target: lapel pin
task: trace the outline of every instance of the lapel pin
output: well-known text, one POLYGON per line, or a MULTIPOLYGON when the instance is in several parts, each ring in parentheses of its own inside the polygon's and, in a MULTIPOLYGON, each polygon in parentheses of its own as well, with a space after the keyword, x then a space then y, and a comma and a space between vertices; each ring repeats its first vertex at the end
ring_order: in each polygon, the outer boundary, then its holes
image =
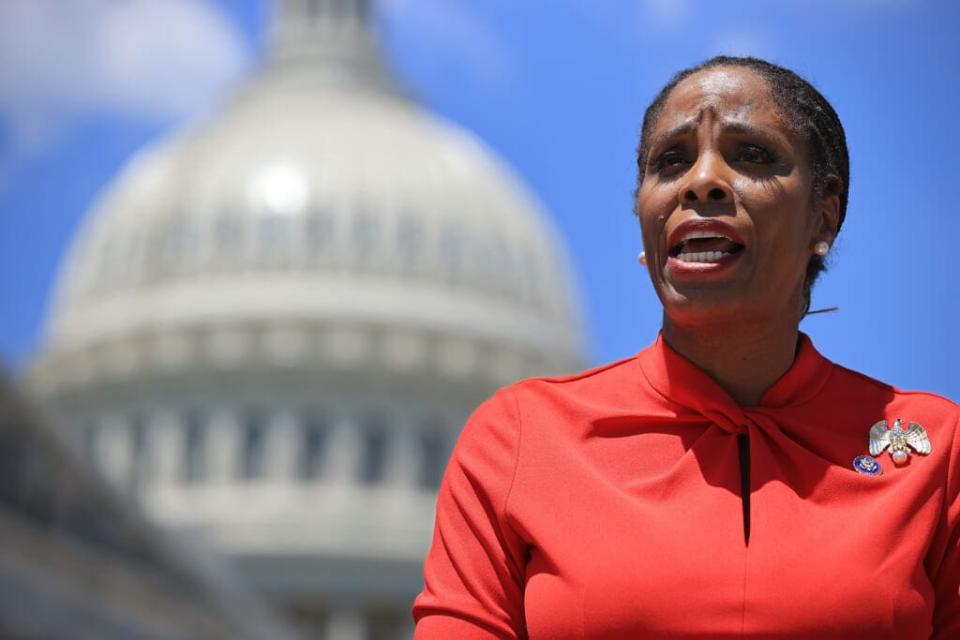
POLYGON ((853 468, 859 473, 866 475, 874 476, 881 475, 883 471, 881 465, 874 457, 867 455, 860 455, 853 459, 853 468))
POLYGON ((876 423, 870 428, 869 437, 869 449, 871 456, 879 456, 887 447, 895 465, 904 465, 908 461, 911 450, 921 455, 929 455, 932 449, 925 428, 911 421, 906 429, 902 428, 903 420, 897 418, 890 430, 886 421, 882 420, 876 423))

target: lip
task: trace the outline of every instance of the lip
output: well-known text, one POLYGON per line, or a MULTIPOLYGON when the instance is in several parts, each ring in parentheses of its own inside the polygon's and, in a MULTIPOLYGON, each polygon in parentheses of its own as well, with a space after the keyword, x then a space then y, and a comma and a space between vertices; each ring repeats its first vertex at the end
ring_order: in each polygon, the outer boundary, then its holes
POLYGON ((699 278, 721 274, 731 268, 740 260, 745 252, 743 250, 725 256, 713 262, 685 262, 669 254, 670 250, 678 244, 684 236, 692 232, 709 232, 724 236, 730 240, 745 247, 745 243, 740 235, 729 225, 714 219, 692 219, 680 224, 670 235, 668 241, 666 267, 672 278, 680 282, 688 279, 692 282, 699 278))
POLYGON ((741 259, 742 252, 730 254, 712 262, 686 262, 672 256, 667 257, 667 269, 674 277, 681 279, 685 276, 699 276, 724 271, 741 259))
POLYGON ((745 243, 739 234, 729 225, 714 219, 708 219, 696 218, 681 223, 670 235, 667 241, 667 248, 668 254, 671 249, 677 245, 686 234, 697 231, 702 232, 712 232, 726 237, 737 244, 745 245, 745 243))

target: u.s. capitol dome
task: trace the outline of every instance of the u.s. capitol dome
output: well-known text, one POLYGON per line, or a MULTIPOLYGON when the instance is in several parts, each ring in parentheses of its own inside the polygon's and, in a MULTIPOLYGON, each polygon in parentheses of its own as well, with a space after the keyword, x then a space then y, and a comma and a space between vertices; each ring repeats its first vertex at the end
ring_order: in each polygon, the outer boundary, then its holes
POLYGON ((99 199, 82 226, 61 268, 43 344, 29 373, 29 383, 102 470, 156 518, 235 560, 253 587, 322 637, 391 637, 402 634, 431 532, 435 490, 456 434, 471 409, 496 388, 522 377, 573 371, 584 362, 584 338, 569 261, 558 235, 535 200, 505 165, 476 137, 428 112, 398 89, 379 61, 366 0, 289 0, 279 6, 268 61, 215 119, 178 133, 134 157, 99 199))

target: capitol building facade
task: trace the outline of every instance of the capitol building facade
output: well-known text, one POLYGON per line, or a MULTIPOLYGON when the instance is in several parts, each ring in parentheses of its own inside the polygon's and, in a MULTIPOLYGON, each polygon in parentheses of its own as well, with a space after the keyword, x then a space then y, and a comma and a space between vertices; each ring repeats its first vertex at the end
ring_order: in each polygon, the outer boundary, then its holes
POLYGON ((175 134, 137 155, 98 199, 63 262, 42 346, 26 377, 30 388, 89 461, 150 518, 231 562, 251 590, 276 607, 307 638, 376 640, 411 636, 410 602, 422 586, 421 565, 432 534, 435 494, 453 443, 470 411, 497 388, 523 377, 569 372, 583 367, 585 347, 577 294, 565 249, 546 215, 509 169, 476 137, 428 112, 398 88, 379 58, 369 0, 284 0, 277 6, 268 60, 214 119, 175 134))

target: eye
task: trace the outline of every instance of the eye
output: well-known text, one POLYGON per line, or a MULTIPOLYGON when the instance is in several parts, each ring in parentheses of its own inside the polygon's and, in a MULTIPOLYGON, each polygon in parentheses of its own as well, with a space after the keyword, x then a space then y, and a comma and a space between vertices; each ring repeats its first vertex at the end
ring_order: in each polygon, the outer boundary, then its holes
POLYGON ((654 159, 650 164, 654 171, 661 173, 667 173, 685 163, 685 159, 678 148, 672 148, 665 151, 654 159))
POLYGON ((766 149, 758 145, 752 144, 745 144, 738 149, 737 161, 752 164, 772 164, 774 161, 774 155, 766 149))

